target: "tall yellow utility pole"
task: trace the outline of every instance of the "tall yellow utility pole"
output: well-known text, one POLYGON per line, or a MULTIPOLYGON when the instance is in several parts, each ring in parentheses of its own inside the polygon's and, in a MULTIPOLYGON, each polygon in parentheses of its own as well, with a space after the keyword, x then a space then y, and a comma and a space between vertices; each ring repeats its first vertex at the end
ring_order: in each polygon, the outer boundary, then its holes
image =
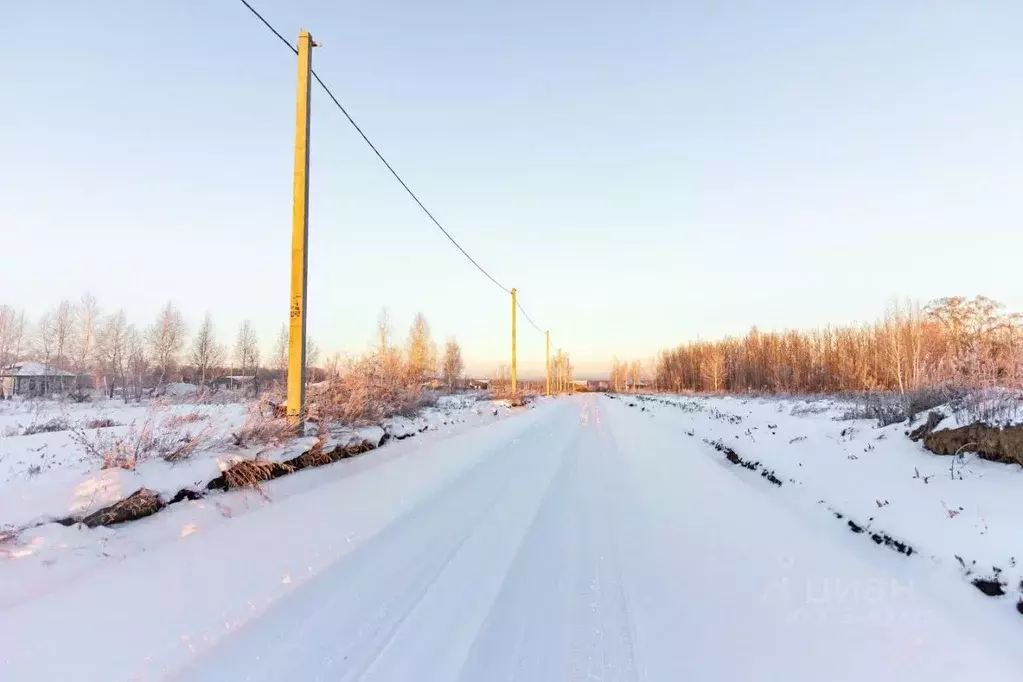
POLYGON ((550 333, 548 329, 546 332, 546 353, 545 368, 546 390, 546 395, 549 396, 551 392, 550 387, 550 333))
POLYGON ((312 40, 309 32, 301 30, 298 39, 297 95, 293 195, 293 223, 291 257, 291 284, 287 394, 287 416, 297 426, 302 418, 305 401, 305 380, 306 346, 308 212, 309 172, 310 83, 312 40))
POLYGON ((516 345, 516 318, 517 306, 516 295, 517 289, 511 288, 511 311, 512 315, 511 320, 511 389, 513 396, 517 391, 517 368, 516 345))

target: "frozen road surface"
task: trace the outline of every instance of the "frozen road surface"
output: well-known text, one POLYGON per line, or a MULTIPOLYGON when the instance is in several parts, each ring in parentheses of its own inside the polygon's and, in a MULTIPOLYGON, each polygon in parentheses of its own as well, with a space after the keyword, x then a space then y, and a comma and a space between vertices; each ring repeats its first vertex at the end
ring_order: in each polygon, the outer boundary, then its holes
POLYGON ((605 397, 590 395, 544 402, 528 412, 429 444, 231 522, 228 529, 122 566, 0 616, 9 669, 2 679, 172 679, 186 681, 449 681, 688 680, 871 681, 1023 680, 1020 658, 971 622, 974 600, 950 599, 926 580, 916 580, 913 561, 829 524, 798 515, 771 489, 669 423, 605 397), (69 658, 45 654, 46 646, 66 646, 79 650, 69 658), (32 638, 32 627, 49 634, 45 645, 32 638), (260 602, 269 583, 279 592, 260 602), (228 621, 210 629, 204 619, 228 621))

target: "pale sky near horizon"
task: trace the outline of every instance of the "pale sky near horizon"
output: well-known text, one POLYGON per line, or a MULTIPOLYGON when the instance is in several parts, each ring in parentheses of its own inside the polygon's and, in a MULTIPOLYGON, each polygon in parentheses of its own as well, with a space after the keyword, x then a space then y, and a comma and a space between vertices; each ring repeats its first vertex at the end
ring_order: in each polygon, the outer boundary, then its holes
MULTIPOLYGON (((984 294, 1023 311, 1019 269, 1023 207, 1023 4, 1007 2, 734 2, 527 0, 521 2, 254 0, 254 5, 291 40, 306 27, 320 43, 313 65, 377 145, 464 247, 505 285, 518 287, 524 307, 585 374, 605 369, 612 355, 640 359, 685 340, 772 329, 874 320, 892 299, 984 294)), ((287 314, 296 59, 237 1, 16 1, 5 6, 0 31, 0 301, 36 315, 89 289, 107 311, 124 307, 131 320, 145 325, 170 298, 194 327, 207 309, 230 344, 242 319, 251 318, 267 348, 287 314)), ((400 336, 417 310, 426 313, 438 341, 455 334, 474 373, 508 361, 510 302, 445 240, 387 173, 322 92, 313 92, 308 331, 324 350, 360 351, 370 340, 379 309, 386 305, 400 336)), ((524 375, 542 371, 543 337, 520 319, 520 366, 524 375)))

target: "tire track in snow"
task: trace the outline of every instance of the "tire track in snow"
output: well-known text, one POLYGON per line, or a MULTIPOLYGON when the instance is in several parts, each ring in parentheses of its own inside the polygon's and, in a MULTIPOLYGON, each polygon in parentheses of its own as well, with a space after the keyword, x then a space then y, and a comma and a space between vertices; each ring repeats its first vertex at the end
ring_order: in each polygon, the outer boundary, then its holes
POLYGON ((577 425, 577 432, 564 456, 563 465, 553 481, 508 572, 505 582, 463 668, 460 680, 593 680, 630 682, 637 679, 630 628, 617 545, 609 526, 606 494, 612 494, 601 452, 603 447, 595 421, 594 405, 587 399, 577 425))
POLYGON ((504 493, 522 476, 522 461, 518 456, 519 443, 549 427, 550 417, 530 426, 516 438, 481 455, 479 463, 438 490, 432 497, 408 512, 349 556, 308 583, 197 662, 180 679, 199 680, 241 679, 248 680, 324 679, 328 672, 332 680, 357 680, 374 662, 407 618, 504 493), (237 663, 244 661, 243 651, 264 651, 240 670, 237 663))

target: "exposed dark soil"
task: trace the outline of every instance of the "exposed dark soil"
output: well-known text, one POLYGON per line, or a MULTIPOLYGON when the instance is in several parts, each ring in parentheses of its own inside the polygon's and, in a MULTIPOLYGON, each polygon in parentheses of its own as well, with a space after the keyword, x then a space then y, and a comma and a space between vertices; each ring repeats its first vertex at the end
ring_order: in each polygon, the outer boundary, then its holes
POLYGON ((992 597, 1005 595, 1004 584, 997 579, 985 578, 978 577, 971 582, 976 588, 986 595, 992 597))
POLYGON ((782 486, 782 481, 776 476, 774 471, 766 469, 759 461, 755 461, 745 460, 740 456, 731 448, 720 441, 713 441, 705 440, 705 442, 713 447, 719 452, 723 453, 728 461, 751 471, 759 471, 761 476, 776 486, 782 486))
POLYGON ((933 453, 941 455, 954 455, 960 452, 972 452, 985 459, 997 462, 1023 464, 1023 426, 1000 428, 978 423, 959 428, 934 432, 923 437, 924 446, 933 453))
POLYGON ((932 433, 934 429, 938 426, 943 419, 943 414, 933 411, 928 413, 927 421, 911 432, 909 436, 913 442, 917 442, 922 438, 932 433))
MULTIPOLYGON (((203 489, 185 488, 178 491, 170 500, 166 500, 154 491, 144 488, 139 489, 126 498, 84 517, 72 516, 54 520, 62 525, 69 526, 82 523, 91 528, 122 523, 147 517, 171 505, 184 501, 201 499, 212 491, 223 491, 244 486, 239 482, 249 480, 253 477, 239 470, 237 475, 232 475, 235 469, 258 465, 257 481, 272 480, 306 468, 322 466, 376 449, 391 439, 386 434, 376 443, 369 441, 355 443, 325 451, 318 445, 290 460, 282 462, 244 460, 207 483, 203 489)), ((413 432, 401 438, 417 435, 413 432)))
POLYGON ((155 492, 146 488, 141 488, 126 498, 83 518, 80 522, 90 528, 112 525, 144 518, 153 514, 167 506, 166 502, 155 492))

